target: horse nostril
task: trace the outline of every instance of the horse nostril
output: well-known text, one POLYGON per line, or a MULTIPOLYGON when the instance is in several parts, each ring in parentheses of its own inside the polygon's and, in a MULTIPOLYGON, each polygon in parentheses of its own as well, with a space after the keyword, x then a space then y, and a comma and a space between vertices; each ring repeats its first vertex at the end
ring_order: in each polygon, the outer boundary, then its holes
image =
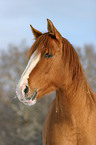
POLYGON ((26 88, 24 90, 25 94, 27 94, 29 90, 28 86, 26 86, 26 88))

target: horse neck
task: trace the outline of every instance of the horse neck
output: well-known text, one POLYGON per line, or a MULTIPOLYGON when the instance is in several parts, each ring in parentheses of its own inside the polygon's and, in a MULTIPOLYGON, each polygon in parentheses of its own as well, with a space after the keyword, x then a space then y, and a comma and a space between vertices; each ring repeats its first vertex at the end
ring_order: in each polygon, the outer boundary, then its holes
MULTIPOLYGON (((89 85, 87 81, 83 71, 82 67, 81 65, 81 70, 82 70, 80 74, 79 75, 78 73, 79 77, 77 76, 78 80, 74 79, 73 82, 71 81, 70 76, 68 82, 72 82, 70 84, 66 85, 63 86, 63 84, 56 92, 56 112, 58 112, 62 114, 65 114, 69 112, 69 114, 73 114, 79 116, 80 116, 80 113, 82 117, 83 115, 83 113, 87 115, 87 111, 88 113, 92 108, 93 105, 96 100, 94 100, 94 95, 92 94, 94 94, 89 85)), ((63 81, 63 78, 62 79, 63 81)))

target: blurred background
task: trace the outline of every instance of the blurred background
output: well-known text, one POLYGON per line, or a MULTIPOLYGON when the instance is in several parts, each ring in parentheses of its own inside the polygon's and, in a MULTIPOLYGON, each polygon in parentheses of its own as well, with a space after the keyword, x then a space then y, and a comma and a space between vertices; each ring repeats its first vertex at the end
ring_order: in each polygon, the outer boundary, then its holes
POLYGON ((0 0, 0 145, 26 145, 24 144, 31 145, 42 145, 42 127, 47 113, 51 102, 55 95, 55 91, 50 95, 48 95, 38 101, 35 106, 29 107, 24 105, 16 99, 14 98, 16 85, 27 63, 27 57, 26 55, 29 49, 32 45, 34 41, 34 37, 31 32, 30 25, 31 24, 37 29, 42 32, 47 32, 47 23, 46 19, 49 18, 54 24, 63 37, 67 38, 76 50, 79 56, 87 77, 87 79, 95 93, 96 91, 96 1, 94 0, 51 0, 45 1, 47 0, 18 0, 14 1, 10 0, 0 0))

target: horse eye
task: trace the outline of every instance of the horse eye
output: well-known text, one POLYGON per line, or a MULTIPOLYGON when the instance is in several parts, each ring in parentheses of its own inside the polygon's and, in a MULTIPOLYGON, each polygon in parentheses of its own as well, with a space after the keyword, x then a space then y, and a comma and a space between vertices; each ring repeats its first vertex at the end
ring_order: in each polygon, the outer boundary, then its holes
POLYGON ((52 57, 54 55, 48 55, 48 58, 52 57))
POLYGON ((48 54, 50 53, 46 53, 44 57, 46 58, 46 57, 50 58, 54 55, 48 54))

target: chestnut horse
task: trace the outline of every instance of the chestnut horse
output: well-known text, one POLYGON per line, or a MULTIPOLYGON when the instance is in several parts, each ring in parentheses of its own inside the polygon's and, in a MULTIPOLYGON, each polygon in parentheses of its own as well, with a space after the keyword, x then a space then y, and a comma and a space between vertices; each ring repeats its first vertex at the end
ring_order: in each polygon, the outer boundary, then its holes
POLYGON ((47 23, 48 31, 47 33, 42 33, 35 29, 31 26, 32 31, 36 39, 35 43, 33 45, 29 51, 29 59, 28 64, 25 70, 22 75, 20 80, 17 86, 16 92, 19 100, 25 104, 30 106, 36 103, 37 100, 43 96, 55 90, 56 90, 56 97, 53 101, 51 105, 44 124, 43 133, 43 145, 96 145, 96 94, 92 90, 89 85, 87 81, 81 64, 78 56, 72 45, 64 38, 61 35, 57 30, 51 21, 47 19, 47 23))

